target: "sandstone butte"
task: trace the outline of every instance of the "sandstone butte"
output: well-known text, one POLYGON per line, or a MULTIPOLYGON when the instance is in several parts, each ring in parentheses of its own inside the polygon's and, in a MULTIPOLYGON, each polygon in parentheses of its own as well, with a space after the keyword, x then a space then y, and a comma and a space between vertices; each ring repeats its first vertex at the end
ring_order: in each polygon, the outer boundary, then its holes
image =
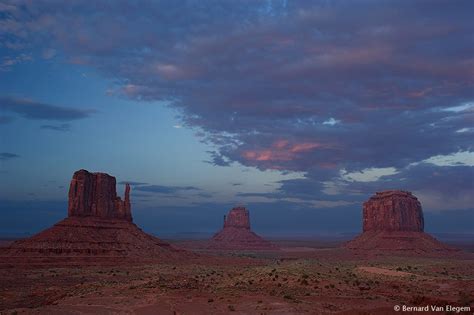
POLYGON ((388 191, 378 192, 369 199, 363 206, 363 232, 353 240, 345 244, 346 248, 357 250, 375 250, 398 251, 414 253, 438 252, 442 253, 454 250, 450 247, 440 242, 430 235, 424 232, 424 219, 421 204, 417 198, 410 192, 397 190, 390 190, 388 191))
POLYGON ((69 191, 68 216, 51 227, 29 238, 16 241, 2 255, 2 259, 16 257, 28 257, 29 261, 41 261, 53 258, 57 261, 61 260, 66 261, 73 256, 73 261, 90 261, 101 258, 107 258, 117 262, 119 257, 129 258, 133 260, 150 259, 174 259, 179 255, 190 254, 154 237, 145 233, 133 223, 130 198, 130 186, 126 184, 124 200, 117 196, 115 177, 102 173, 91 173, 85 170, 75 172, 71 181, 69 191))
POLYGON ((226 217, 224 215, 224 224, 222 229, 212 237, 209 243, 209 247, 213 249, 234 250, 273 250, 278 249, 277 246, 272 243, 265 240, 253 232, 250 227, 250 216, 249 211, 244 207, 241 206, 232 208, 226 217))

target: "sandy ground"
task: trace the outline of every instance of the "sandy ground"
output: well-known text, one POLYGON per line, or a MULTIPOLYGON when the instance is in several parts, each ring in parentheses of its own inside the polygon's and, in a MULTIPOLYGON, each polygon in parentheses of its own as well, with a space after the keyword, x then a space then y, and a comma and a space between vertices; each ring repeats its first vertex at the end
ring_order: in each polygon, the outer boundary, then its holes
POLYGON ((361 266, 356 268, 356 271, 361 271, 370 273, 378 275, 391 276, 410 276, 415 274, 399 271, 387 269, 382 268, 374 267, 361 266))
POLYGON ((468 255, 462 258, 435 258, 382 256, 368 258, 335 248, 317 248, 300 246, 273 252, 209 252, 194 260, 140 264, 121 264, 119 260, 109 265, 96 266, 85 264, 79 267, 33 266, 26 264, 21 266, 5 265, 0 269, 0 314, 7 314, 401 314, 393 310, 395 305, 444 305, 470 306, 474 311, 474 257, 468 255))

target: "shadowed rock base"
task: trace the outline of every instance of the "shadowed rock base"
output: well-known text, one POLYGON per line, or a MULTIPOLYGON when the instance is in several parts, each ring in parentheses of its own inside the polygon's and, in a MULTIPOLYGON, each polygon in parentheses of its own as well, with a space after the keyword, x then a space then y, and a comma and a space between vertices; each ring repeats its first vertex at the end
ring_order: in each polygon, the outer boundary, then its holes
POLYGON ((266 250, 277 249, 277 246, 265 240, 250 230, 246 230, 238 228, 229 227, 224 229, 219 232, 211 239, 210 246, 211 248, 220 249, 238 249, 242 250, 249 249, 262 250, 266 250))
POLYGON ((224 217, 224 228, 213 236, 209 243, 209 248, 213 249, 232 250, 274 250, 279 248, 272 243, 265 240, 250 230, 250 220, 249 211, 243 207, 235 207, 230 211, 228 215, 224 217))
POLYGON ((445 253, 455 251, 454 249, 440 242, 429 234, 422 232, 392 231, 373 231, 369 232, 365 232, 360 235, 346 244, 346 248, 358 250, 372 250, 393 251, 417 253, 445 253))
POLYGON ((146 254, 147 257, 159 256, 169 251, 178 251, 169 244, 155 237, 145 233, 134 224, 126 221, 113 219, 102 219, 90 217, 83 218, 75 217, 66 218, 47 229, 37 234, 30 238, 14 242, 10 247, 10 253, 32 256, 43 255, 63 255, 70 256, 85 255, 108 256, 134 256, 146 254))

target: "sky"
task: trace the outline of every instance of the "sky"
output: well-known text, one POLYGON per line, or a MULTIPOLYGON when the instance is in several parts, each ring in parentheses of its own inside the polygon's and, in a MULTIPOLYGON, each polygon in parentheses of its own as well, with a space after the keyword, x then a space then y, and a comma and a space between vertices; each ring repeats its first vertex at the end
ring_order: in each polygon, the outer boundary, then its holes
POLYGON ((243 1, 51 1, 5 0, 0 2, 0 229, 0 235, 27 234, 41 231, 66 215, 68 185, 74 171, 84 169, 109 173, 117 178, 119 195, 123 194, 125 181, 132 185, 132 211, 137 223, 151 233, 213 233, 221 227, 223 215, 234 205, 243 204, 250 210, 253 229, 267 235, 315 235, 360 232, 362 203, 378 190, 397 189, 412 191, 422 203, 427 231, 438 233, 474 233, 474 29, 472 1, 243 1))

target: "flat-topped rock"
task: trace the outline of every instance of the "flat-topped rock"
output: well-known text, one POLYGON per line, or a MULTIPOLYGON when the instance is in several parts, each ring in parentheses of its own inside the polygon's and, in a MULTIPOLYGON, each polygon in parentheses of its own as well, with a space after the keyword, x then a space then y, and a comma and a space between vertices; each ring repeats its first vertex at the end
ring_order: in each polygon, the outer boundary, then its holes
POLYGON ((424 219, 421 204, 417 198, 409 191, 391 190, 375 193, 363 206, 363 233, 354 239, 346 243, 345 247, 353 250, 378 251, 392 251, 410 254, 435 253, 445 254, 453 251, 454 249, 440 242, 430 235, 424 232, 424 219))
POLYGON ((106 259, 110 261, 119 262, 120 257, 134 260, 165 259, 170 259, 194 256, 193 254, 177 248, 155 237, 144 232, 132 222, 130 195, 130 187, 127 183, 125 190, 125 196, 123 201, 116 194, 116 178, 104 173, 91 173, 85 170, 80 170, 74 173, 70 186, 69 194, 68 217, 62 220, 51 227, 29 238, 14 242, 6 251, 6 257, 0 258, 13 260, 26 261, 49 259, 54 263, 63 261, 71 258, 73 262, 79 264, 106 259))
POLYGON ((235 250, 244 250, 248 249, 265 250, 277 249, 277 246, 265 240, 259 236, 250 229, 250 213, 245 207, 239 206, 229 210, 228 215, 224 216, 224 224, 222 230, 215 234, 210 241, 209 247, 214 249, 235 250))
POLYGON ((244 207, 239 206, 232 209, 231 210, 228 214, 228 215, 224 217, 224 228, 233 227, 238 228, 242 228, 250 230, 250 224, 249 211, 244 207))
POLYGON ((126 183, 124 202, 117 196, 116 189, 116 178, 105 173, 91 173, 83 169, 75 172, 71 181, 69 191, 68 216, 79 216, 81 217, 90 216, 102 218, 112 218, 123 219, 128 221, 132 221, 130 200, 129 196, 130 190, 130 186, 126 183))
POLYGON ((424 228, 424 220, 421 205, 417 198, 409 192, 405 191, 392 190, 388 191, 378 192, 363 204, 363 231, 414 231, 423 232, 424 228))

